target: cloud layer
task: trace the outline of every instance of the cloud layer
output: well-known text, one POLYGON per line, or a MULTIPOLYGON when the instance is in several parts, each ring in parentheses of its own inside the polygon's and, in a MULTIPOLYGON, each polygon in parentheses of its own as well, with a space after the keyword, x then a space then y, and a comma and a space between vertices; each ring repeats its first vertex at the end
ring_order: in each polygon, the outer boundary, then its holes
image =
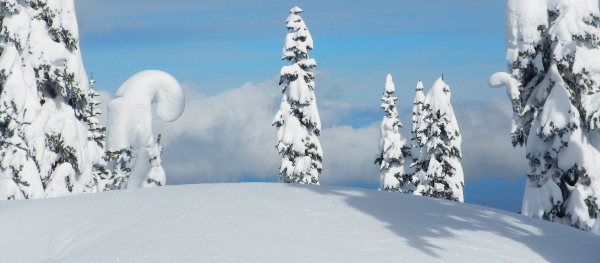
MULTIPOLYGON (((192 83, 183 83, 186 90, 186 109, 181 118, 171 124, 154 119, 155 134, 163 134, 163 165, 167 173, 167 184, 222 182, 237 182, 247 180, 277 181, 280 158, 275 148, 276 129, 270 125, 278 107, 281 95, 276 79, 256 84, 249 83, 214 96, 207 97, 195 92, 192 83)), ((373 163, 376 156, 379 137, 379 122, 383 113, 374 102, 371 107, 323 101, 319 103, 324 128, 320 139, 324 152, 323 172, 321 176, 322 184, 340 185, 377 184, 379 176, 378 167, 373 163), (365 119, 356 123, 352 116, 365 119)), ((454 108, 463 138, 463 165, 467 185, 472 180, 496 177, 509 179, 522 178, 528 172, 523 148, 512 149, 509 137, 510 117, 510 104, 506 101, 488 101, 455 105, 454 108)), ((400 132, 406 137, 410 137, 410 107, 407 105, 400 109, 400 119, 405 125, 400 132)), ((103 102, 107 101, 107 92, 101 92, 103 102)))

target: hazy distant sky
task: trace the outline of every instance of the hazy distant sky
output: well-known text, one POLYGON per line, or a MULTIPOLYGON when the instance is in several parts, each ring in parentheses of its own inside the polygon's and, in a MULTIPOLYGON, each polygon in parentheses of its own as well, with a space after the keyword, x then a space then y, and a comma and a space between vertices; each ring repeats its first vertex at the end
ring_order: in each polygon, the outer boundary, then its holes
POLYGON ((276 82, 280 68, 287 64, 280 59, 286 30, 284 25, 289 9, 296 5, 305 10, 302 15, 316 43, 310 56, 317 61, 316 82, 317 99, 323 123, 324 170, 321 183, 374 188, 378 186, 379 171, 374 162, 379 136, 379 123, 383 114, 379 106, 386 74, 392 74, 396 87, 404 135, 409 135, 412 102, 417 81, 422 79, 427 89, 442 73, 452 90, 452 100, 463 136, 463 165, 465 172, 465 197, 468 202, 519 212, 527 166, 523 149, 512 149, 509 137, 510 107, 504 91, 487 87, 487 79, 492 74, 506 69, 504 42, 504 3, 499 0, 443 0, 319 1, 244 1, 150 0, 106 1, 75 0, 79 24, 81 48, 87 73, 94 72, 97 88, 112 94, 129 77, 140 70, 157 69, 173 74, 184 86, 188 94, 188 105, 182 119, 171 124, 155 123, 156 130, 165 135, 164 165, 169 183, 276 181, 280 160, 275 149, 275 129, 270 125, 282 94, 276 82))

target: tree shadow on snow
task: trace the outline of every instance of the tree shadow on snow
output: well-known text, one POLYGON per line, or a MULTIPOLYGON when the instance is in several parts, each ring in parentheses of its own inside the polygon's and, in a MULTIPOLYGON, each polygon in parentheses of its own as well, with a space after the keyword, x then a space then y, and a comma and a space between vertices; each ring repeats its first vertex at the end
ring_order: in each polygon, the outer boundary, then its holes
POLYGON ((409 245, 433 257, 440 257, 440 252, 446 250, 434 244, 429 240, 440 239, 446 239, 448 243, 456 240, 461 231, 474 231, 489 232, 522 243, 548 261, 553 262, 573 262, 582 256, 592 258, 600 258, 600 249, 589 249, 600 242, 600 238, 592 234, 566 226, 548 222, 486 207, 426 197, 372 190, 323 186, 291 185, 290 186, 308 189, 323 195, 333 195, 342 196, 347 204, 368 215, 388 224, 387 228, 399 236, 407 240, 409 245), (575 245, 565 245, 573 242, 570 236, 577 236, 579 240, 585 240, 587 244, 575 245))

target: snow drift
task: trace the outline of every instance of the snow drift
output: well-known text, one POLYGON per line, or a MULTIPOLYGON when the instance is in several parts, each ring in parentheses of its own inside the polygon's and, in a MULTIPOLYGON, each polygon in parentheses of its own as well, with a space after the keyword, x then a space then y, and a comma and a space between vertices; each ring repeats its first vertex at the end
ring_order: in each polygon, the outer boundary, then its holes
POLYGON ((600 255, 598 248, 600 237, 571 227, 484 207, 438 199, 380 191, 339 187, 286 184, 247 183, 243 184, 216 184, 172 186, 105 192, 92 195, 47 199, 0 202, 0 232, 4 238, 0 239, 0 253, 3 262, 251 262, 503 262, 596 262, 600 255))

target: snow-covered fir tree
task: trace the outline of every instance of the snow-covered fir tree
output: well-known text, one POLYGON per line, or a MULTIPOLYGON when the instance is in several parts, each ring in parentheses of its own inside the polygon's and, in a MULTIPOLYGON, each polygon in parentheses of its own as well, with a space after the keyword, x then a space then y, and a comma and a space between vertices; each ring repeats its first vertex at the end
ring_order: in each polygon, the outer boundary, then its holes
POLYGON ((86 114, 84 119, 89 128, 88 135, 88 146, 92 162, 92 172, 94 181, 97 186, 97 191, 103 191, 108 190, 106 187, 107 181, 111 176, 111 172, 107 167, 105 151, 106 128, 99 123, 97 116, 102 113, 98 107, 101 103, 95 98, 100 96, 95 90, 94 84, 96 83, 92 73, 89 83, 90 83, 88 97, 88 106, 86 110, 86 114))
POLYGON ((282 52, 282 59, 290 62, 289 66, 282 67, 280 74, 280 84, 282 88, 283 96, 280 108, 274 119, 273 124, 277 129, 277 143, 276 147, 282 156, 279 181, 286 183, 319 184, 319 175, 322 169, 322 164, 323 153, 318 138, 320 134, 321 126, 314 90, 314 75, 311 69, 316 66, 315 60, 309 57, 309 51, 313 49, 313 40, 303 20, 299 15, 303 10, 297 7, 290 9, 290 14, 286 21, 286 28, 292 31, 286 35, 285 43, 282 52))
POLYGON ((413 102, 412 119, 412 127, 411 131, 412 137, 413 135, 412 140, 417 140, 418 135, 417 131, 420 123, 421 123, 422 115, 423 104, 425 99, 425 96, 423 92, 423 85, 421 81, 419 80, 415 89, 415 97, 413 102))
POLYGON ((402 191, 403 182, 406 175, 405 169, 410 167, 406 165, 412 163, 412 157, 410 153, 410 147, 405 146, 407 140, 404 140, 398 130, 403 125, 397 117, 399 117, 395 103, 397 98, 392 95, 395 91, 395 87, 390 74, 388 74, 385 82, 381 108, 385 111, 386 115, 383 118, 381 125, 381 130, 379 145, 379 155, 375 161, 376 164, 380 164, 380 190, 391 191, 402 191))
POLYGON ((1 104, 0 108, 2 141, 0 152, 2 156, 0 186, 0 198, 5 199, 50 197, 97 191, 92 175, 92 167, 87 147, 87 128, 84 121, 87 104, 88 83, 79 50, 77 21, 72 0, 33 0, 27 1, 7 0, 0 2, 2 25, 0 32, 0 46, 2 53, 0 60, 1 104))
POLYGON ((450 101, 450 88, 440 77, 429 90, 424 100, 420 122, 415 132, 417 140, 416 144, 421 146, 420 151, 413 166, 415 173, 412 177, 410 188, 414 194, 434 197, 463 202, 464 175, 460 161, 461 157, 461 137, 456 119, 450 101))
POLYGON ((150 170, 147 175, 147 179, 143 183, 143 187, 147 187, 162 186, 166 184, 166 177, 165 172, 161 165, 161 156, 163 148, 160 144, 161 140, 161 134, 159 134, 156 142, 148 148, 148 153, 150 157, 149 161, 150 165, 150 170))
POLYGON ((526 1, 506 0, 507 35, 507 59, 509 63, 509 73, 495 73, 490 79, 490 86, 495 87, 505 86, 513 107, 512 138, 513 146, 526 146, 530 169, 528 174, 523 201, 522 214, 570 225, 585 230, 591 229, 597 220, 600 194, 600 122, 600 66, 597 62, 600 58, 600 32, 598 28, 599 13, 597 0, 588 1, 546 0, 526 1))
POLYGON ((165 185, 166 181, 165 172, 161 165, 160 157, 162 150, 160 135, 155 143, 152 131, 152 110, 154 104, 156 115, 161 121, 172 122, 180 117, 185 107, 185 98, 183 90, 177 80, 167 73, 155 70, 148 70, 137 73, 120 86, 115 95, 114 99, 109 102, 107 109, 108 122, 107 127, 107 155, 109 162, 109 168, 113 171, 106 188, 110 190, 117 189, 127 189, 165 185))
MULTIPOLYGON (((420 155, 421 153, 421 149, 423 146, 421 142, 422 141, 420 137, 421 135, 418 131, 418 126, 422 123, 423 113, 423 105, 425 98, 423 91, 423 83, 419 80, 415 89, 415 97, 413 101, 412 119, 411 140, 410 146, 412 158, 411 163, 415 163, 420 155)), ((412 177, 415 173, 415 167, 411 165, 406 175, 403 179, 403 184, 407 186, 406 193, 412 193, 416 189, 412 183, 412 177)))

